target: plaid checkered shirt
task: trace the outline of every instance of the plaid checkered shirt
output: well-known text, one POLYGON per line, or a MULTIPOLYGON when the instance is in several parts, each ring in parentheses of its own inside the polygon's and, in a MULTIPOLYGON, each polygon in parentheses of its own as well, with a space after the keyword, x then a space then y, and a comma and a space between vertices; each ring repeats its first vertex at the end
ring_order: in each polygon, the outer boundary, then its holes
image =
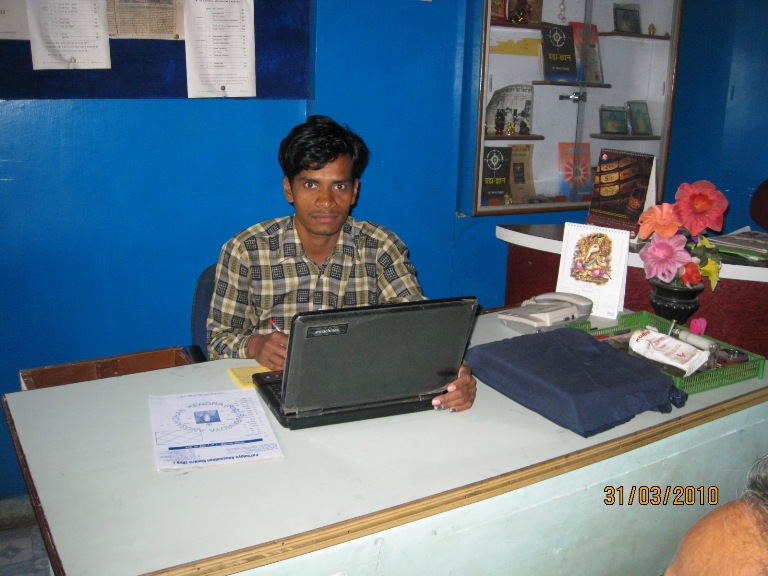
POLYGON ((423 300, 423 295, 405 244, 391 231, 374 223, 347 218, 334 250, 320 268, 307 256, 294 227, 293 215, 254 225, 236 235, 223 246, 217 266, 215 289, 207 322, 209 354, 211 358, 246 357, 247 346, 250 335, 270 333, 275 330, 269 319, 286 332, 290 331, 292 318, 297 312, 304 311, 423 300))

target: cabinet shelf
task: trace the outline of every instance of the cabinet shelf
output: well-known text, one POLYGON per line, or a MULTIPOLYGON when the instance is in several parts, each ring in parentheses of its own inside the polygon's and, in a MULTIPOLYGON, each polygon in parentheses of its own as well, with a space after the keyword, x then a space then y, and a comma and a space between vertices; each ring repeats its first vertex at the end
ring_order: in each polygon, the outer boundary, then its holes
POLYGON ((546 136, 534 134, 526 135, 506 135, 486 134, 483 138, 487 141, 493 141, 516 140, 544 140, 546 136))
POLYGON ((624 140, 629 141, 636 140, 634 141, 651 140, 660 140, 660 135, 642 135, 620 134, 591 133, 589 138, 605 140, 624 140))
POLYGON ((632 33, 613 31, 606 31, 604 32, 598 32, 599 36, 604 37, 619 37, 639 39, 650 40, 655 40, 670 41, 671 37, 668 35, 655 35, 640 33, 632 33))
POLYGON ((537 30, 547 30, 556 24, 543 23, 539 24, 522 24, 511 22, 501 20, 491 19, 490 23, 491 27, 510 28, 524 29, 537 30))
POLYGON ((608 89, 612 88, 612 84, 602 83, 581 82, 575 81, 557 81, 535 80, 530 83, 535 86, 564 86, 575 87, 598 88, 604 88, 608 89))

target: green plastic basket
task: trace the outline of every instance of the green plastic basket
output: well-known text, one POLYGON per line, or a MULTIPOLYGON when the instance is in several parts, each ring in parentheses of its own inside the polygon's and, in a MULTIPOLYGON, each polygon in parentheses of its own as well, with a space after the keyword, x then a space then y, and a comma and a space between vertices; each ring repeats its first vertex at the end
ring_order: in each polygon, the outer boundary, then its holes
MULTIPOLYGON (((672 376, 675 386, 689 394, 693 394, 754 378, 762 378, 764 370, 765 358, 712 338, 706 337, 711 340, 718 343, 723 347, 739 350, 748 355, 748 361, 699 372, 686 377, 672 376)), ((575 328, 585 331, 594 336, 610 336, 622 333, 627 330, 633 331, 651 325, 663 333, 667 333, 672 325, 671 321, 644 311, 619 316, 617 325, 606 328, 593 328, 589 322, 579 322, 568 324, 568 327, 575 328)))

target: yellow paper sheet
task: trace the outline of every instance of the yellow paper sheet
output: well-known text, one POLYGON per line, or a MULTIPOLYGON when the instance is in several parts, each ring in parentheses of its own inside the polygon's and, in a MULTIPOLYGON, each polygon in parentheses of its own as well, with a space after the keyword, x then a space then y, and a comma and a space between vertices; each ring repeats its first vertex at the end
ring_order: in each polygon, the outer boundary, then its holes
POLYGON ((263 366, 257 364, 252 366, 236 367, 228 369, 228 373, 241 388, 250 388, 254 386, 252 378, 253 374, 261 372, 267 372, 271 370, 263 366))

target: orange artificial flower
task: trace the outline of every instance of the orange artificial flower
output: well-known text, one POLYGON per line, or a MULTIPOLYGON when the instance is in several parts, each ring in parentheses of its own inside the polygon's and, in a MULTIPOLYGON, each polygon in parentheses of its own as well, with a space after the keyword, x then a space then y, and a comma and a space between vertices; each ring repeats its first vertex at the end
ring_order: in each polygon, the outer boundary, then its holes
POLYGON ((664 203, 660 205, 654 205, 648 208, 639 218, 639 235, 641 239, 647 239, 651 234, 655 233, 666 239, 672 238, 678 231, 682 223, 676 219, 674 215, 674 209, 670 204, 664 203))

